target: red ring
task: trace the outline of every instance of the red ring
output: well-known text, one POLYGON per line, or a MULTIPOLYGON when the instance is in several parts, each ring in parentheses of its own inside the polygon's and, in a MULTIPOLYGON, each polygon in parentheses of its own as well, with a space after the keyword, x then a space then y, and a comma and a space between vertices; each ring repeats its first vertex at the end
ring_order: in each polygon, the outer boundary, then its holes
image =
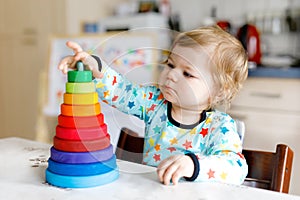
POLYGON ((100 115, 94 116, 87 116, 83 117, 73 116, 69 116, 59 115, 58 118, 58 125, 63 127, 70 128, 85 128, 98 127, 104 124, 104 117, 102 113, 98 114, 100 115))
POLYGON ((53 144, 54 148, 61 151, 70 152, 85 152, 96 151, 107 148, 110 144, 110 136, 108 133, 108 135, 102 138, 95 140, 69 140, 61 139, 55 136, 53 140, 53 144))
POLYGON ((108 125, 104 124, 99 127, 91 128, 83 128, 79 129, 75 128, 65 128, 60 126, 56 126, 56 137, 63 139, 72 140, 91 140, 105 137, 108 133, 107 132, 107 126, 108 125))

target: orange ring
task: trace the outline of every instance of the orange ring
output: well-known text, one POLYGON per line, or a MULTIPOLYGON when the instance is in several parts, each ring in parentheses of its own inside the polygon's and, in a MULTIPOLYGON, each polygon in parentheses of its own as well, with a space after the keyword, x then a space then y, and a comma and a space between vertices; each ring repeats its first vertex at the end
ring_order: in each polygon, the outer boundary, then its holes
POLYGON ((69 140, 61 139, 55 136, 53 140, 53 144, 54 148, 61 151, 70 152, 85 152, 96 151, 101 150, 107 148, 110 144, 110 135, 108 135, 104 137, 96 140, 69 140))
POLYGON ((72 140, 89 140, 98 139, 104 137, 108 134, 107 131, 107 126, 108 125, 104 124, 99 127, 91 128, 83 128, 79 129, 73 128, 66 128, 59 126, 56 127, 56 137, 63 139, 72 140))
POLYGON ((66 104, 79 105, 96 104, 98 101, 98 94, 95 92, 91 93, 79 94, 74 94, 64 93, 64 103, 66 104))
POLYGON ((90 105, 77 105, 61 104, 61 114, 67 116, 93 116, 97 115, 101 113, 100 104, 98 103, 90 105))
POLYGON ((102 113, 100 113, 100 114, 96 116, 78 117, 59 115, 58 118, 58 125, 63 127, 70 128, 85 128, 98 127, 104 124, 104 117, 102 113))

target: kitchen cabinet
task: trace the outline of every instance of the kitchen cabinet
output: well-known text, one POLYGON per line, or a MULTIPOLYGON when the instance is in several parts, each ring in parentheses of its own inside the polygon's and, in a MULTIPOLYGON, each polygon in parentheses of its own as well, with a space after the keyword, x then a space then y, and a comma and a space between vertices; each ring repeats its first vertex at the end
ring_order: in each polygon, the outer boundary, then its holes
POLYGON ((232 104, 228 113, 234 118, 244 121, 246 128, 244 142, 244 148, 274 151, 277 143, 284 143, 289 145, 294 151, 294 160, 291 184, 290 193, 296 193, 296 188, 300 188, 300 172, 297 170, 300 166, 300 157, 299 159, 300 149, 298 143, 300 140, 300 94, 299 90, 300 86, 300 79, 269 78, 259 77, 249 77, 246 81, 241 91, 232 104))
POLYGON ((20 0, 0 0, 0 92, 1 96, 0 101, 0 137, 16 136, 31 139, 35 139, 35 134, 37 131, 36 122, 39 110, 38 105, 39 78, 40 72, 46 65, 48 45, 48 37, 53 33, 63 33, 65 28, 64 20, 62 20, 64 4, 61 0, 28 0, 24 1, 20 0))

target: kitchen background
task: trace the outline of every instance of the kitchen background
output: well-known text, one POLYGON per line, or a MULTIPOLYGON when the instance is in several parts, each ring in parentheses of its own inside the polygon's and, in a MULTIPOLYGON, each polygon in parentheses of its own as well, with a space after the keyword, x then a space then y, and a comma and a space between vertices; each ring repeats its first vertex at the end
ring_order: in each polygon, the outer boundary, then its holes
MULTIPOLYGON (((235 35, 244 24, 250 23, 256 26, 260 39, 260 46, 262 54, 261 61, 262 66, 251 65, 253 69, 249 70, 249 77, 241 93, 233 103, 229 111, 232 116, 244 121, 246 126, 246 132, 244 144, 245 148, 260 149, 274 151, 276 143, 288 143, 294 151, 294 163, 290 189, 290 193, 300 195, 300 156, 299 140, 300 120, 300 69, 299 65, 300 49, 300 0, 209 0, 186 0, 155 1, 156 6, 152 7, 151 1, 127 0, 25 0, 0 0, 0 126, 0 138, 13 136, 20 137, 46 142, 51 142, 56 123, 56 116, 46 111, 49 98, 49 67, 57 67, 49 65, 52 38, 82 36, 104 33, 109 30, 128 29, 134 29, 148 26, 166 28, 150 34, 156 35, 157 43, 163 48, 167 48, 171 39, 170 34, 165 32, 169 27, 169 18, 173 29, 183 31, 192 29, 197 27, 222 21, 230 23, 230 32, 235 35)), ((130 124, 131 128, 139 132, 143 130, 142 123, 110 110, 103 105, 108 121, 110 133, 113 137, 112 142, 116 143, 120 127, 130 124)))

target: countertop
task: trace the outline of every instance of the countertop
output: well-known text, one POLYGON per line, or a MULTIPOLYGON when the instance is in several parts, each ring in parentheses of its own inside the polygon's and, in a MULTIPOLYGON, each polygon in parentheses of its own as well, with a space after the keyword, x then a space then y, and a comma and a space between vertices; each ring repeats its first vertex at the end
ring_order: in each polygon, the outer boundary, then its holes
POLYGON ((267 66, 269 67, 258 66, 258 67, 251 69, 249 69, 248 74, 249 77, 262 77, 279 78, 299 78, 300 80, 300 66, 298 67, 273 67, 267 66))
POLYGON ((120 199, 124 200, 128 199, 157 199, 174 199, 207 199, 211 200, 228 199, 232 200, 236 199, 251 200, 255 199, 276 200, 300 200, 299 196, 292 195, 240 185, 233 185, 214 182, 187 182, 183 181, 175 186, 166 186, 159 182, 156 173, 156 168, 144 165, 137 164, 119 160, 117 162, 120 173, 119 179, 109 184, 91 188, 72 189, 68 188, 59 188, 46 184, 44 176, 48 158, 50 145, 22 139, 20 138, 6 138, 0 140, 0 159, 1 163, 0 168, 0 199, 11 200, 19 199, 30 200, 38 200, 42 199, 47 200, 55 200, 107 199, 117 200, 120 199))

